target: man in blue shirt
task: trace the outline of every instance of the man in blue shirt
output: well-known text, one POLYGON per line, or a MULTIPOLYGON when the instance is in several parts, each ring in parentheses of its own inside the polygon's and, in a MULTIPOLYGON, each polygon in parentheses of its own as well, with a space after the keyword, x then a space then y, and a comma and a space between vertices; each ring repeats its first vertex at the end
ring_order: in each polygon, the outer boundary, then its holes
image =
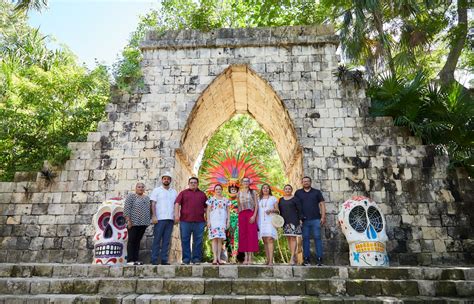
POLYGON ((323 250, 321 235, 321 225, 324 225, 326 221, 326 211, 324 198, 321 191, 311 187, 312 179, 306 175, 302 180, 303 188, 296 191, 295 196, 302 202, 302 215, 301 217, 303 221, 302 233, 303 241, 303 252, 304 260, 303 265, 310 265, 310 258, 311 254, 310 249, 310 238, 312 233, 316 249, 317 265, 322 266, 323 250))

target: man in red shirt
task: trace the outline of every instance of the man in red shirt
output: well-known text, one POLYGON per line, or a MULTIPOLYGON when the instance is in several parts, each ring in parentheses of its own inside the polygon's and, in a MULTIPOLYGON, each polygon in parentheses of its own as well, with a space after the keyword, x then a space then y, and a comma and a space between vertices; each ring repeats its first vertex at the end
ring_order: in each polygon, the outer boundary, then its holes
POLYGON ((175 202, 175 223, 180 223, 180 231, 182 250, 182 264, 189 264, 192 260, 192 263, 197 264, 201 263, 202 255, 202 245, 204 230, 206 224, 204 216, 207 207, 206 203, 207 199, 205 193, 198 188, 199 179, 195 177, 191 177, 188 181, 189 188, 180 192, 175 202), (190 248, 191 234, 193 238, 193 244, 192 253, 190 248))

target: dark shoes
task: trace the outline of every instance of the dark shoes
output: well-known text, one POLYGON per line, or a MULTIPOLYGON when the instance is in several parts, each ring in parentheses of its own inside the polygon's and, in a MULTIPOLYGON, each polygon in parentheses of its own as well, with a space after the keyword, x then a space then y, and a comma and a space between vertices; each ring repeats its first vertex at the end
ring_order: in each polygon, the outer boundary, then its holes
POLYGON ((322 258, 317 258, 317 266, 322 266, 322 258))
POLYGON ((310 266, 311 264, 310 265, 310 260, 308 259, 304 259, 303 264, 303 266, 310 266))

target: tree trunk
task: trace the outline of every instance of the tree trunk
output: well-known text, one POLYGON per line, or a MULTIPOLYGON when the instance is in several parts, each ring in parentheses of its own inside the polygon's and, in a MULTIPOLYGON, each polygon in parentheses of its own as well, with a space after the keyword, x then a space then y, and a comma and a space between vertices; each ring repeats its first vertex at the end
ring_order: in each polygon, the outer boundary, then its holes
POLYGON ((446 62, 439 74, 440 81, 442 85, 447 86, 451 84, 456 81, 454 77, 454 73, 460 56, 466 40, 468 30, 467 13, 467 0, 457 0, 457 5, 458 23, 454 37, 451 44, 451 48, 448 55, 446 62))
POLYGON ((385 57, 388 63, 391 74, 394 78, 396 75, 396 71, 391 52, 391 48, 389 43, 386 43, 383 27, 382 13, 381 11, 373 10, 372 12, 376 29, 379 36, 379 39, 382 46, 385 57))

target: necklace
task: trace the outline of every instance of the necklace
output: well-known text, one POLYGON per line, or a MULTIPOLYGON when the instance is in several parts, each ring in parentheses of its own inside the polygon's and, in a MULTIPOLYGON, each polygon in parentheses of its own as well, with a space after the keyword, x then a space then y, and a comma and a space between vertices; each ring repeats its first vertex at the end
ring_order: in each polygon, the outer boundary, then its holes
POLYGON ((266 219, 267 213, 268 199, 269 201, 270 197, 265 198, 265 199, 262 197, 262 207, 264 208, 262 208, 264 212, 263 211, 264 216, 264 220, 266 219), (266 201, 264 202, 263 202, 264 200, 266 201))

